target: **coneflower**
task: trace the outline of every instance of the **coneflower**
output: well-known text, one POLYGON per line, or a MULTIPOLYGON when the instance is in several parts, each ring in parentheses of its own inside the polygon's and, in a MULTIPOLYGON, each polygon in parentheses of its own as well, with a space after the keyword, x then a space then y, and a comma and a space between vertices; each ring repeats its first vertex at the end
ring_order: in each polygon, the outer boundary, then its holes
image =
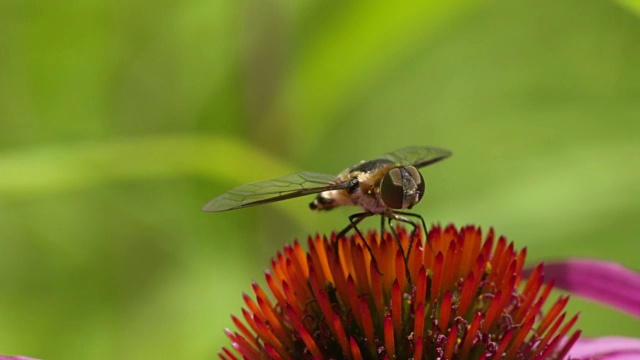
MULTIPOLYGON (((537 265, 527 279, 522 276, 527 250, 518 250, 503 237, 496 237, 492 229, 484 236, 479 228, 472 226, 462 228, 434 226, 429 233, 430 247, 418 240, 406 266, 413 283, 409 283, 402 254, 391 234, 368 233, 366 240, 371 247, 381 274, 377 272, 360 238, 355 235, 337 242, 317 235, 309 238, 306 252, 298 242, 288 246, 272 260, 272 269, 266 271, 266 282, 271 296, 254 282, 255 299, 244 294, 245 305, 241 318, 232 316, 237 331, 225 330, 231 341, 231 348, 223 348, 219 355, 223 359, 547 359, 563 359, 581 334, 573 329, 578 316, 565 313, 568 295, 547 304, 554 282, 544 282, 543 265, 537 265), (335 246, 339 247, 339 258, 335 256, 335 246)), ((398 227, 398 239, 404 248, 410 243, 407 229, 398 227)))

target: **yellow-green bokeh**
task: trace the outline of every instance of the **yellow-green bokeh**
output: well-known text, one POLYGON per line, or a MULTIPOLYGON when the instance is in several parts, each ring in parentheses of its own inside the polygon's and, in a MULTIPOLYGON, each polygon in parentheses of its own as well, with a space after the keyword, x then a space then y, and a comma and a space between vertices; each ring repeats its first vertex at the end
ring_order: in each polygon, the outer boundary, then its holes
MULTIPOLYGON (((205 0, 116 2, 71 0, 66 2, 0 0, 0 352, 52 359, 120 359, 213 358, 221 345, 227 345, 222 329, 232 326, 229 313, 240 313, 242 291, 249 291, 252 278, 262 283, 262 271, 284 243, 344 227, 350 208, 319 214, 308 211, 308 198, 226 213, 209 214, 199 211, 204 202, 233 186, 304 170, 336 173, 358 161, 408 145, 434 145, 453 149, 454 157, 424 170, 428 192, 416 210, 432 222, 491 226, 528 251, 530 261, 576 256, 606 258, 639 270, 640 160, 640 7, 636 1, 428 1, 401 5, 391 2, 205 0)), ((615 311, 577 299, 569 310, 582 312, 581 326, 586 336, 640 335, 640 321, 615 311)))

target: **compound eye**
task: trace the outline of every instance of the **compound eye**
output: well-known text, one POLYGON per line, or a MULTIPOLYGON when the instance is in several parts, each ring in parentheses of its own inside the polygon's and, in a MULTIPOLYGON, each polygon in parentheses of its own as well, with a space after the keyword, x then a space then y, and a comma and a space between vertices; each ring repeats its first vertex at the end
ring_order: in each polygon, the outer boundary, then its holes
POLYGON ((383 178, 380 185, 380 195, 385 205, 393 209, 399 209, 403 208, 403 204, 404 192, 402 174, 400 168, 395 168, 388 171, 383 178))
POLYGON ((418 193, 418 198, 416 202, 419 202, 423 196, 425 191, 425 184, 423 176, 421 174, 415 167, 411 166, 404 167, 413 179, 416 185, 416 190, 418 193))

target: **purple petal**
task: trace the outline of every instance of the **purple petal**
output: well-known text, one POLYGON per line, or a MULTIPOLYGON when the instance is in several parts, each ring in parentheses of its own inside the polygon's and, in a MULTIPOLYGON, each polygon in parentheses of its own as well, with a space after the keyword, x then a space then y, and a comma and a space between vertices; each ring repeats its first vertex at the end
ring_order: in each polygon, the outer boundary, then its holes
POLYGON ((620 337, 605 337, 596 339, 579 339, 573 346, 569 354, 569 359, 583 359, 622 360, 636 360, 640 359, 640 339, 620 337))
POLYGON ((640 317, 640 273, 626 268, 619 264, 602 260, 590 259, 570 259, 565 261, 544 264, 544 270, 545 278, 555 280, 554 287, 566 290, 583 297, 609 305, 640 317))

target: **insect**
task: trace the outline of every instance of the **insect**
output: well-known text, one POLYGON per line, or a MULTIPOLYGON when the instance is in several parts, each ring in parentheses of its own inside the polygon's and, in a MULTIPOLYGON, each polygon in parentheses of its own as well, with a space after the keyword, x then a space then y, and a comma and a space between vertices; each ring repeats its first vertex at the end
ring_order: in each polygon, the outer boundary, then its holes
POLYGON ((310 205, 310 209, 321 211, 341 206, 358 206, 363 211, 349 216, 349 225, 336 236, 336 241, 342 237, 352 228, 358 233, 372 257, 375 268, 379 272, 371 249, 357 226, 364 219, 373 215, 381 214, 381 226, 384 230, 384 220, 388 220, 389 225, 402 253, 406 266, 418 225, 419 224, 409 218, 419 219, 426 233, 426 223, 420 215, 402 211, 411 208, 421 200, 425 192, 425 181, 418 169, 444 159, 452 154, 449 150, 433 147, 411 146, 381 155, 370 161, 363 161, 341 172, 338 176, 312 172, 301 172, 274 179, 243 185, 228 191, 208 202, 202 209, 208 212, 219 212, 274 202, 312 194, 318 194, 310 205), (410 224, 413 228, 408 249, 405 253, 391 224, 393 220, 410 224))

